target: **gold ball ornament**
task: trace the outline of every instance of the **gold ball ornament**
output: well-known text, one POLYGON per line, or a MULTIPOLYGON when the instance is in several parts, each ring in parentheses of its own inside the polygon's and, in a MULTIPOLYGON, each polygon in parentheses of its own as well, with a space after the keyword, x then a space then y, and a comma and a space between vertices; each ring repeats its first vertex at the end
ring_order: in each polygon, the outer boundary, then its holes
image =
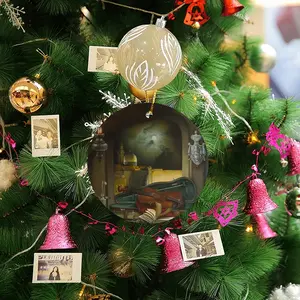
POLYGON ((149 102, 154 98, 156 91, 157 90, 150 90, 146 91, 139 89, 134 86, 130 84, 129 83, 129 87, 131 92, 134 96, 140 100, 144 101, 149 102))
POLYGON ((113 249, 109 256, 109 260, 110 260, 113 273, 118 276, 122 278, 128 278, 133 276, 134 274, 132 266, 132 258, 131 258, 126 254, 122 248, 113 249))
POLYGON ((276 62, 277 55, 276 51, 273 47, 268 44, 261 44, 259 47, 259 62, 258 66, 253 66, 253 69, 258 72, 262 72, 266 73, 268 72, 275 66, 276 62))
POLYGON ((116 55, 117 64, 120 73, 128 83, 139 89, 144 91, 157 90, 167 85, 175 78, 181 67, 182 61, 182 51, 179 43, 175 36, 168 30, 164 28, 165 22, 159 18, 156 25, 141 25, 132 29, 124 36, 119 45, 116 55))
POLYGON ((37 111, 45 104, 46 100, 46 88, 35 78, 23 77, 18 80, 10 87, 9 94, 9 98, 12 105, 15 109, 22 113, 27 114, 33 113, 37 111))

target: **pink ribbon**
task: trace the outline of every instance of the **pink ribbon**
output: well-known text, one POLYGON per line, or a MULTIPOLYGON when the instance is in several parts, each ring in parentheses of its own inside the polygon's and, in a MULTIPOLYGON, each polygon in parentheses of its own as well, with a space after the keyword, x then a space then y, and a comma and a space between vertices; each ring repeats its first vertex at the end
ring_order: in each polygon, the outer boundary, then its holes
POLYGON ((173 220, 173 226, 177 229, 181 229, 182 228, 182 224, 181 219, 175 219, 177 220, 173 220))
POLYGON ((106 223, 105 228, 106 231, 108 235, 114 235, 117 231, 116 227, 109 225, 111 224, 106 223))
POLYGON ((20 185, 23 186, 28 186, 29 184, 28 180, 24 179, 20 181, 20 185))
MULTIPOLYGON (((163 238, 159 236, 157 237, 156 238, 156 244, 159 246, 164 244, 165 242, 165 238, 163 238)), ((174 229, 171 227, 167 227, 166 229, 165 227, 164 233, 165 231, 165 236, 168 235, 172 234, 171 233, 171 229, 172 230, 174 229)))
POLYGON ((198 221, 199 219, 199 218, 196 212, 192 212, 187 215, 194 221, 198 221))
POLYGON ((16 147, 16 143, 12 138, 10 133, 7 133, 5 137, 5 140, 8 141, 6 142, 10 144, 13 149, 17 148, 16 147))
POLYGON ((57 207, 61 209, 66 209, 68 207, 68 203, 64 201, 60 201, 62 202, 58 202, 57 207))

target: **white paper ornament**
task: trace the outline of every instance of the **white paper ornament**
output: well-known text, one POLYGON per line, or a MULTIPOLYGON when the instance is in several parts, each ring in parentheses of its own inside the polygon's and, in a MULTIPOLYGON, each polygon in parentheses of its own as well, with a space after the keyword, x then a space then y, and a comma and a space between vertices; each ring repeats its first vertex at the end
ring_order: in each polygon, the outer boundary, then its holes
POLYGON ((133 86, 144 91, 155 90, 159 89, 171 82, 176 76, 180 69, 182 61, 182 53, 180 45, 177 39, 170 31, 163 27, 164 23, 159 21, 156 25, 142 25, 134 28, 127 33, 120 42, 116 56, 118 68, 122 76, 133 86))
POLYGON ((14 163, 9 160, 5 159, 1 160, 0 161, 0 192, 6 191, 6 190, 10 188, 16 179, 16 171, 14 163))

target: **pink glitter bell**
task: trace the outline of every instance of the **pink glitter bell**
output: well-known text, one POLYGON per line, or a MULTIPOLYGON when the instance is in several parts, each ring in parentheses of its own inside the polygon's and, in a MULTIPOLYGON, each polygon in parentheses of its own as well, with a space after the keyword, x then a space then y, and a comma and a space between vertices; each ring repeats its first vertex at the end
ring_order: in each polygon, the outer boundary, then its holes
POLYGON ((277 233, 273 231, 269 225, 267 220, 264 214, 256 214, 258 215, 253 215, 254 220, 256 221, 257 229, 257 233, 261 239, 265 239, 272 238, 277 236, 277 233))
POLYGON ((245 208, 244 209, 245 213, 252 215, 254 215, 267 212, 273 210, 277 208, 277 204, 272 201, 268 194, 266 186, 262 179, 258 178, 257 178, 250 180, 248 184, 247 191, 248 200, 245 208))
POLYGON ((289 171, 288 175, 291 176, 297 175, 300 174, 300 143, 294 140, 292 142, 290 153, 288 157, 289 165, 289 171))
POLYGON ((69 222, 67 216, 59 212, 59 207, 55 214, 51 216, 48 222, 47 228, 47 232, 46 237, 43 244, 38 250, 47 250, 68 249, 73 249, 77 247, 71 236, 69 226, 69 222))
POLYGON ((171 272, 180 270, 185 268, 195 263, 193 262, 185 262, 183 259, 181 251, 180 244, 177 234, 172 233, 168 235, 167 235, 165 239, 164 248, 164 265, 162 269, 163 274, 164 273, 169 273, 171 272))

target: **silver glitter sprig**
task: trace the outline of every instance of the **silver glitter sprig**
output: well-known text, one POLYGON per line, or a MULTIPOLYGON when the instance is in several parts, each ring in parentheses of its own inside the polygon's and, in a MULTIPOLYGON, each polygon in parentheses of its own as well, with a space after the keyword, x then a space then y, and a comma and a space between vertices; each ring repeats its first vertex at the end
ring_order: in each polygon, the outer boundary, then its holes
POLYGON ((0 8, 1 6, 4 10, 10 22, 14 26, 19 29, 21 29, 24 33, 25 31, 23 27, 24 23, 21 16, 23 14, 25 14, 24 8, 23 7, 21 8, 18 6, 15 7, 9 0, 0 0, 0 8))
POLYGON ((117 109, 122 109, 130 105, 131 103, 129 95, 128 97, 124 92, 124 99, 121 98, 113 94, 109 91, 108 92, 104 92, 101 90, 98 91, 103 95, 102 99, 106 101, 107 104, 111 105, 112 108, 117 109))
POLYGON ((222 128, 225 135, 230 141, 233 145, 233 143, 231 135, 231 128, 235 126, 234 125, 232 121, 231 116, 225 112, 219 107, 210 94, 203 86, 201 81, 198 76, 184 67, 183 66, 183 70, 185 73, 189 78, 189 83, 195 90, 201 96, 205 99, 204 103, 205 109, 205 116, 208 115, 212 118, 216 118, 221 127, 222 128))

